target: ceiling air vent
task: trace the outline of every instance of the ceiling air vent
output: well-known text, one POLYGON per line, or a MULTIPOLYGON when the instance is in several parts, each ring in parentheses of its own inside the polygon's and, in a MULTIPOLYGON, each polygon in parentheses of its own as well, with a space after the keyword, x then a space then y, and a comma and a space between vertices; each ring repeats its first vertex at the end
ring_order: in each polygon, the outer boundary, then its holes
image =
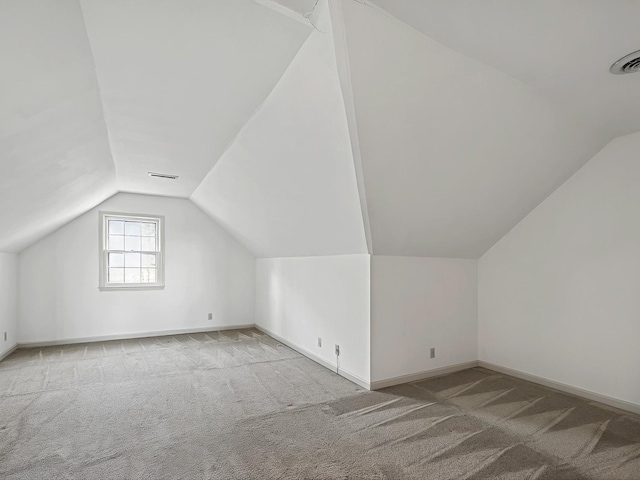
POLYGON ((623 57, 614 63, 610 68, 611 73, 618 74, 624 74, 631 73, 640 72, 640 51, 636 51, 623 57))
POLYGON ((179 178, 178 175, 163 174, 161 173, 148 172, 148 174, 151 178, 152 177, 175 180, 179 178))

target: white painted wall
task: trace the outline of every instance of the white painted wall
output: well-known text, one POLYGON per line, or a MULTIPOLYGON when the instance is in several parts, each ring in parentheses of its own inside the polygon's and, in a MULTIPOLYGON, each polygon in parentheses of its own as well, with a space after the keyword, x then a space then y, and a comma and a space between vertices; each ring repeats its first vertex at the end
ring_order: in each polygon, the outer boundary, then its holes
POLYGON ((188 200, 120 193, 25 250, 19 254, 19 342, 38 342, 110 335, 124 335, 184 329, 200 329, 252 324, 254 305, 254 258, 219 226, 188 200), (165 215, 165 288, 161 290, 133 291, 98 291, 98 214, 99 210, 165 215), (209 312, 213 312, 213 321, 206 320, 209 312))
POLYGON ((341 349, 340 360, 340 369, 369 383, 370 345, 369 325, 370 307, 370 257, 366 255, 345 255, 341 256, 256 259, 256 324, 267 331, 273 333, 294 345, 299 350, 320 358, 324 362, 335 366, 334 344, 339 344, 341 349), (321 349, 317 345, 317 337, 322 337, 323 343, 321 349))
POLYGON ((17 287, 18 283, 17 270, 17 254, 12 254, 0 253, 0 358, 9 350, 15 346, 17 342, 17 287), (7 332, 7 342, 4 341, 4 332, 7 332))
POLYGON ((532 87, 557 102, 568 106, 577 113, 615 136, 640 131, 640 97, 636 94, 637 82, 623 80, 609 73, 608 66, 623 55, 635 49, 630 46, 637 43, 635 24, 640 15, 640 2, 620 0, 616 1, 573 1, 539 0, 534 2, 501 0, 431 0, 427 1, 405 0, 368 0, 430 37, 456 51, 492 66, 532 87))
POLYGON ((640 134, 633 134, 613 141, 531 213, 479 260, 479 356, 482 360, 640 405, 640 293, 640 164, 638 157, 640 134))
POLYGON ((592 129, 588 121, 511 77, 442 45, 366 2, 342 0, 343 39, 335 38, 346 44, 362 165, 374 254, 477 259, 558 186, 588 161, 610 138, 592 129))
POLYGON ((2 73, 0 77, 0 184, 0 251, 16 253, 108 198, 117 191, 115 170, 111 155, 95 69, 80 6, 78 0, 40 1, 4 0, 0 3, 0 57, 2 61, 2 73))
POLYGON ((295 21, 252 0, 165 0, 158 2, 80 0, 97 73, 113 157, 116 165, 118 189, 129 192, 186 197, 192 193, 276 84, 312 29, 310 25, 295 21), (180 182, 159 182, 147 176, 148 170, 180 175, 180 182))
POLYGON ((371 270, 371 372, 372 382, 408 375, 477 360, 477 264, 476 260, 409 257, 373 256, 371 270), (436 347, 436 358, 430 359, 430 347, 436 347))
MULTIPOLYGON (((259 257, 295 257, 352 254, 367 254, 367 247, 345 109, 337 69, 331 26, 325 11, 319 31, 314 29, 272 92, 191 197, 194 201, 259 257)), ((324 2, 319 2, 317 10, 325 9, 324 2)))

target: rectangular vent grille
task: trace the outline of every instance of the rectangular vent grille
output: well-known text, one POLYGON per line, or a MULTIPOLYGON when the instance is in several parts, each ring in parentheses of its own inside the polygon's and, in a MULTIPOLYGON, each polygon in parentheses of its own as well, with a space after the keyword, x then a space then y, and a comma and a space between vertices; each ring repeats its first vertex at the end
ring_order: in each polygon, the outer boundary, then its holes
POLYGON ((154 177, 168 179, 175 180, 179 178, 178 175, 164 174, 160 173, 148 172, 148 174, 150 177, 154 177))

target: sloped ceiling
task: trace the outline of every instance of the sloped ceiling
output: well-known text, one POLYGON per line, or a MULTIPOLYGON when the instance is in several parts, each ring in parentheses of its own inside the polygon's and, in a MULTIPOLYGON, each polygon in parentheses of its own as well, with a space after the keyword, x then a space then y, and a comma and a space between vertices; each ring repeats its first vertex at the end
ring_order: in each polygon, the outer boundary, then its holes
POLYGON ((380 10, 361 2, 347 0, 340 2, 349 63, 364 181, 374 254, 390 255, 478 258, 522 218, 599 150, 610 139, 574 112, 550 100, 546 96, 499 71, 445 47, 380 10))
POLYGON ((121 0, 81 0, 94 57, 120 190, 134 192, 188 197, 214 165, 225 149, 272 89, 310 32, 310 27, 294 21, 250 0, 165 0, 161 2, 121 0), (179 182, 168 182, 147 177, 149 171, 180 175, 179 182))
POLYGON ((614 137, 640 130, 640 110, 639 77, 632 75, 611 75, 608 70, 611 64, 626 54, 640 50, 637 22, 640 17, 640 2, 627 0, 430 0, 426 1, 406 0, 369 0, 404 22, 432 38, 455 50, 496 68, 535 88, 559 104, 566 105, 614 137))
POLYGON ((0 4, 0 58, 2 66, 0 77, 0 218, 0 252, 15 252, 117 192, 114 166, 109 148, 106 129, 89 45, 79 4, 74 0, 39 1, 3 0, 0 4))
POLYGON ((260 257, 305 256, 357 253, 367 253, 367 248, 344 105, 337 72, 331 24, 325 11, 318 19, 318 29, 311 34, 263 106, 249 122, 191 198, 260 257))
POLYGON ((639 2, 584 0, 483 0, 372 0, 242 0, 3 0, 0 4, 0 167, 0 251, 17 251, 118 191, 189 197, 259 256, 293 256, 356 253, 477 258, 616 135, 640 129, 639 76, 612 76, 607 66, 623 55, 639 48, 633 35, 639 2), (148 178, 147 171, 180 175, 176 182, 148 178))
POLYGON ((301 15, 298 22, 252 0, 167 0, 160 2, 145 0, 55 0, 3 0, 0 4, 0 60, 4 68, 0 77, 0 226, 0 251, 16 252, 119 191, 189 197, 275 85, 313 28, 301 15), (176 182, 149 178, 148 171, 180 175, 176 182))
MULTIPOLYGON (((277 10, 290 16, 294 15, 301 19, 313 13, 318 0, 254 0, 277 10)), ((309 24, 305 20, 304 24, 309 24)))

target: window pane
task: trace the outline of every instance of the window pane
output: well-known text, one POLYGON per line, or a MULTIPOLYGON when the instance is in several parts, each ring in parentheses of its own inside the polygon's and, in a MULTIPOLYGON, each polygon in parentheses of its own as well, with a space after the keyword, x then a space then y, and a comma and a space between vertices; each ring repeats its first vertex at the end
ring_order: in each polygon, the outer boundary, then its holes
POLYGON ((124 283, 124 268, 109 268, 108 281, 110 283, 124 283))
POLYGON ((155 237, 141 237, 142 241, 141 250, 144 251, 156 251, 156 244, 155 237))
POLYGON ((129 221, 125 222, 125 235, 140 236, 141 232, 141 223, 139 222, 134 222, 129 221))
POLYGON ((125 239, 124 250, 129 251, 140 251, 141 247, 141 237, 126 236, 125 239))
POLYGON ((157 283, 163 275, 159 269, 163 262, 160 240, 161 226, 162 219, 152 217, 106 214, 104 226, 104 247, 102 255, 106 253, 107 257, 100 264, 101 276, 104 286, 127 287, 135 288, 141 286, 158 284, 157 283))
POLYGON ((124 254, 122 253, 109 253, 108 264, 109 267, 124 267, 124 254))
POLYGON ((108 250, 123 250, 124 248, 124 238, 123 236, 115 235, 109 235, 108 244, 108 250))
POLYGON ((156 281, 156 270, 153 268, 142 268, 142 272, 141 283, 155 283, 156 281))
POLYGON ((152 254, 142 254, 142 267, 156 267, 156 255, 152 254))
POLYGON ((123 235, 124 233, 124 221, 113 220, 109 220, 108 223, 108 233, 112 235, 123 235))
POLYGON ((125 268, 125 283, 140 283, 140 268, 125 268))
POLYGON ((143 222, 141 228, 142 236, 155 236, 156 234, 156 224, 154 223, 143 222))
POLYGON ((141 255, 138 253, 125 253, 125 267, 138 267, 138 269, 141 265, 141 255))

